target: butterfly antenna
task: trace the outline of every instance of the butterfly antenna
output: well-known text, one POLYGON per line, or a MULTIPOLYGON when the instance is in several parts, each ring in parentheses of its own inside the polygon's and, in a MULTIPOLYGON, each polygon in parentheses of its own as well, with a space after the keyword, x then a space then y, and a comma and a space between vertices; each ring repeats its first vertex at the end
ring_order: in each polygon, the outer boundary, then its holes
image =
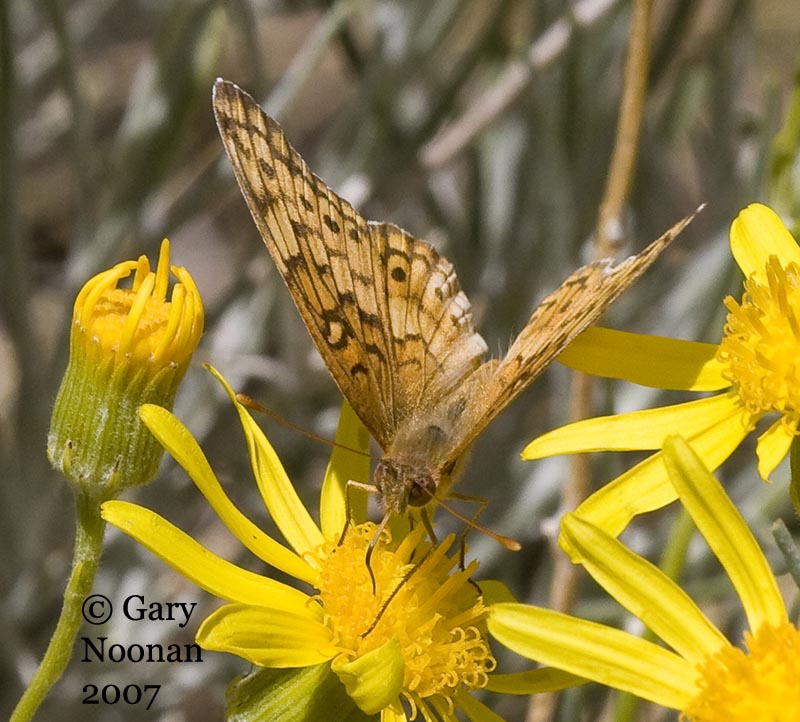
POLYGON ((466 517, 442 500, 432 495, 431 498, 444 508, 447 512, 473 529, 485 535, 499 543, 510 551, 520 551, 522 547, 520 542, 493 531, 479 524, 473 519, 466 517))
POLYGON ((265 415, 287 427, 313 440, 320 442, 329 446, 343 449, 362 456, 372 456, 367 452, 352 448, 322 436, 316 434, 292 422, 273 411, 262 405, 246 394, 242 393, 236 393, 236 400, 242 405, 251 410, 265 415))

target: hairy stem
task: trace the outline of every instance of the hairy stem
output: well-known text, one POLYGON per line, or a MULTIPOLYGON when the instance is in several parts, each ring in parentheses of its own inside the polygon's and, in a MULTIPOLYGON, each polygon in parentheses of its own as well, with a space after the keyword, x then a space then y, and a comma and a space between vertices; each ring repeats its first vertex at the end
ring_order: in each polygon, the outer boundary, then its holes
POLYGON ((101 554, 105 522, 101 520, 98 502, 81 493, 76 500, 76 535, 72 571, 66 588, 61 612, 56 628, 40 665, 10 718, 10 722, 25 722, 31 720, 51 689, 61 677, 70 659, 75 640, 81 625, 83 604, 92 589, 101 554))

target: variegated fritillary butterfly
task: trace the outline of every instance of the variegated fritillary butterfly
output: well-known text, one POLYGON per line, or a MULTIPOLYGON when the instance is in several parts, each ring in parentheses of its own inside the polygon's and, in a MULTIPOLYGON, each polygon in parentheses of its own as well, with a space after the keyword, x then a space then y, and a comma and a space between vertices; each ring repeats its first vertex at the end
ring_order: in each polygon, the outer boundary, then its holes
POLYGON ((685 218, 640 253, 614 266, 609 258, 578 269, 540 303, 502 360, 486 359, 487 345, 474 328, 469 300, 461 290, 451 263, 430 246, 390 223, 368 222, 315 175, 286 139, 279 125, 262 111, 251 96, 232 83, 219 79, 214 86, 213 103, 217 124, 241 190, 260 233, 316 345, 339 388, 384 452, 373 477, 387 515, 405 513, 408 506, 422 506, 447 493, 464 453, 481 432, 583 330, 637 279, 693 217, 685 218))

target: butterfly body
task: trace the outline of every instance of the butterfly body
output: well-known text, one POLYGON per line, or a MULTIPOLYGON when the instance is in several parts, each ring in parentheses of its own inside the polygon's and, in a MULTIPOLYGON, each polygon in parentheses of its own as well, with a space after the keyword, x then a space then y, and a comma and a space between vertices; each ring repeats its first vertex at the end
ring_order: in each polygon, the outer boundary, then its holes
POLYGON ((503 359, 487 359, 487 345, 474 326, 470 304, 460 287, 452 264, 431 246, 390 223, 368 222, 312 172, 291 146, 277 123, 263 112, 249 95, 230 82, 218 79, 214 88, 214 109, 218 127, 241 190, 260 233, 318 349, 342 393, 384 452, 373 477, 387 514, 400 514, 444 496, 458 475, 468 448, 485 427, 525 388, 529 385, 574 337, 600 316, 603 310, 648 267, 692 217, 683 220, 639 254, 615 266, 608 259, 579 268, 536 308, 503 359))
POLYGON ((454 453, 456 436, 469 437, 468 433, 460 431, 458 420, 464 412, 464 405, 458 403, 442 410, 442 417, 429 413, 404 425, 391 447, 385 450, 375 469, 373 480, 382 500, 385 511, 395 514, 405 514, 408 506, 415 507, 424 506, 437 497, 442 499, 459 475, 468 450, 454 453))

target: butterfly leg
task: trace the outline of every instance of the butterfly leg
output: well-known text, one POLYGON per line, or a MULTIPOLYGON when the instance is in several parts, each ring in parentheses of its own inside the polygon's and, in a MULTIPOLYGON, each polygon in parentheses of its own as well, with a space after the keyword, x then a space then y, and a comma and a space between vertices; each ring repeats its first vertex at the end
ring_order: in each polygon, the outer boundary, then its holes
POLYGON ((352 520, 352 503, 350 494, 352 490, 357 489, 372 494, 377 494, 378 490, 376 486, 352 480, 348 480, 345 485, 345 522, 341 534, 336 546, 341 546, 344 541, 352 520))
POLYGON ((420 510, 420 518, 425 529, 433 546, 437 546, 438 542, 431 520, 426 507, 422 507, 420 510))
POLYGON ((373 597, 377 592, 377 585, 375 576, 371 566, 371 558, 376 545, 388 522, 391 515, 387 510, 374 535, 369 544, 366 554, 365 560, 372 584, 372 589, 373 597))
MULTIPOLYGON (((459 538, 459 566, 460 570, 464 571, 466 567, 466 541, 468 533, 474 528, 482 529, 476 524, 479 517, 488 505, 488 499, 483 497, 467 495, 450 491, 447 498, 478 504, 477 510, 465 526, 459 538)), ((479 595, 482 595, 482 591, 476 582, 470 577, 467 582, 476 590, 479 595)))

